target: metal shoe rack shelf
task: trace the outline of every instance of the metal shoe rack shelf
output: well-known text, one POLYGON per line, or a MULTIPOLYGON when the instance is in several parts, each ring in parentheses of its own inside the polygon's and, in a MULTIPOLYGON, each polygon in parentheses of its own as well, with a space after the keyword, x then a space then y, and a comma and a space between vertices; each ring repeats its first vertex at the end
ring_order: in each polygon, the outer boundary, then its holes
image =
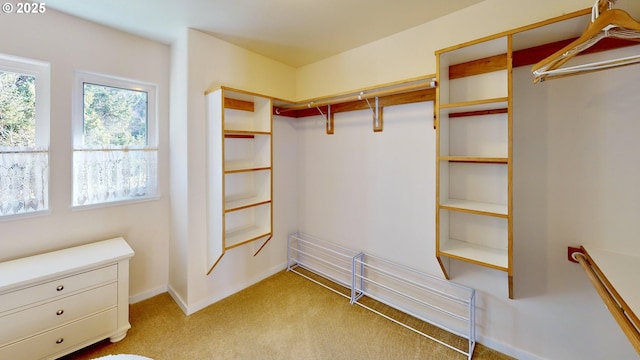
POLYGON ((288 260, 287 269, 349 299, 351 304, 357 304, 393 322, 466 356, 471 360, 476 342, 475 317, 475 290, 458 284, 435 277, 390 261, 354 250, 302 233, 291 233, 288 238, 287 256, 288 260), (408 324, 383 313, 364 303, 363 297, 367 297, 467 340, 469 346, 465 349, 427 334, 408 324), (350 289, 350 296, 315 279, 299 269, 303 269, 314 274, 350 289))

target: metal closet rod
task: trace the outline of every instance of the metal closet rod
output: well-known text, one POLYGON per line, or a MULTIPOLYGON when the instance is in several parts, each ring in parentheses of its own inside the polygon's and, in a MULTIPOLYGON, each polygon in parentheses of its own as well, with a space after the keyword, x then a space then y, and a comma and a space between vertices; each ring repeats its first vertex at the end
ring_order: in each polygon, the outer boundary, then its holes
POLYGON ((385 85, 375 88, 324 98, 312 101, 306 101, 276 108, 276 114, 280 114, 293 111, 335 104, 384 96, 403 93, 418 90, 432 88, 436 87, 436 81, 435 77, 428 77, 393 85, 385 85))

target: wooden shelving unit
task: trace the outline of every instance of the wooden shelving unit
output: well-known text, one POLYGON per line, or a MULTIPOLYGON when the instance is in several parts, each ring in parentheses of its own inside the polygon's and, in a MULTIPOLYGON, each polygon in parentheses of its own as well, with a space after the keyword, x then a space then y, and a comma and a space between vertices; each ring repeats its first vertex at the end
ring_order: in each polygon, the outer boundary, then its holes
POLYGON ((208 201, 209 212, 208 217, 208 264, 210 273, 227 250, 258 240, 269 241, 272 235, 273 222, 272 205, 272 117, 273 107, 271 98, 231 88, 221 87, 207 93, 208 109, 208 185, 209 190, 208 201))
POLYGON ((275 98, 224 86, 214 86, 205 91, 207 107, 207 233, 207 266, 209 275, 228 250, 257 241, 263 242, 256 253, 256 256, 273 236, 273 157, 272 153, 273 135, 272 130, 273 116, 299 117, 323 115, 327 122, 327 134, 333 134, 333 116, 337 113, 359 110, 370 109, 379 114, 377 128, 374 120, 374 131, 382 131, 382 111, 384 107, 433 100, 435 96, 433 75, 429 75, 338 95, 296 102, 275 98))
POLYGON ((465 44, 436 52, 438 88, 436 92, 436 149, 437 163, 436 255, 447 280, 450 274, 442 257, 460 260, 506 272, 508 277, 509 297, 513 298, 512 211, 512 64, 511 35, 505 35, 465 44))
MULTIPOLYGON (((590 19, 591 8, 579 11, 484 38, 436 51, 437 82, 435 110, 437 134, 436 201, 436 255, 445 277, 449 278, 448 267, 443 258, 457 259, 506 272, 508 277, 509 297, 513 299, 513 127, 514 117, 512 68, 532 65, 559 50, 579 36, 590 19)), ((604 39, 587 51, 596 52, 637 44, 637 42, 604 39)))

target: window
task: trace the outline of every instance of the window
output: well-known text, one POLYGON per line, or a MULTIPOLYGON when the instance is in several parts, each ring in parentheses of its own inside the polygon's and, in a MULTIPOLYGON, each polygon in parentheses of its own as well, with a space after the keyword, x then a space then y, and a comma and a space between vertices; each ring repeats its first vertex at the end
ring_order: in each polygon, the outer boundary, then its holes
POLYGON ((48 157, 49 135, 49 107, 50 77, 48 64, 0 54, 0 217, 44 211, 48 210, 48 194, 49 172, 48 157))
POLYGON ((128 200, 152 198, 158 196, 157 181, 156 93, 155 85, 129 80, 82 72, 76 72, 74 90, 74 122, 73 126, 74 140, 73 169, 73 206, 80 206, 107 203, 128 200))

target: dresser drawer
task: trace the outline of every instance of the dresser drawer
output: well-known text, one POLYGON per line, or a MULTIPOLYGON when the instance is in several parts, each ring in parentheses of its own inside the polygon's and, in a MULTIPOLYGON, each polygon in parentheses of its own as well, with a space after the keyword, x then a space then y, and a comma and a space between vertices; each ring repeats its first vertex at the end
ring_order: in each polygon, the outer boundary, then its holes
POLYGON ((24 340, 4 347, 0 347, 0 359, 11 359, 32 360, 46 358, 51 358, 52 355, 64 353, 79 345, 89 342, 97 341, 107 337, 117 329, 117 309, 114 308, 84 319, 69 324, 56 329, 24 340))
POLYGON ((117 283, 112 283, 107 285, 66 297, 28 309, 23 310, 9 314, 0 318, 0 346, 27 336, 37 333, 71 322, 95 313, 117 306, 117 283))
POLYGON ((19 307, 37 303, 41 301, 58 297, 88 288, 117 280, 117 264, 106 267, 62 278, 0 295, 0 313, 19 307))

